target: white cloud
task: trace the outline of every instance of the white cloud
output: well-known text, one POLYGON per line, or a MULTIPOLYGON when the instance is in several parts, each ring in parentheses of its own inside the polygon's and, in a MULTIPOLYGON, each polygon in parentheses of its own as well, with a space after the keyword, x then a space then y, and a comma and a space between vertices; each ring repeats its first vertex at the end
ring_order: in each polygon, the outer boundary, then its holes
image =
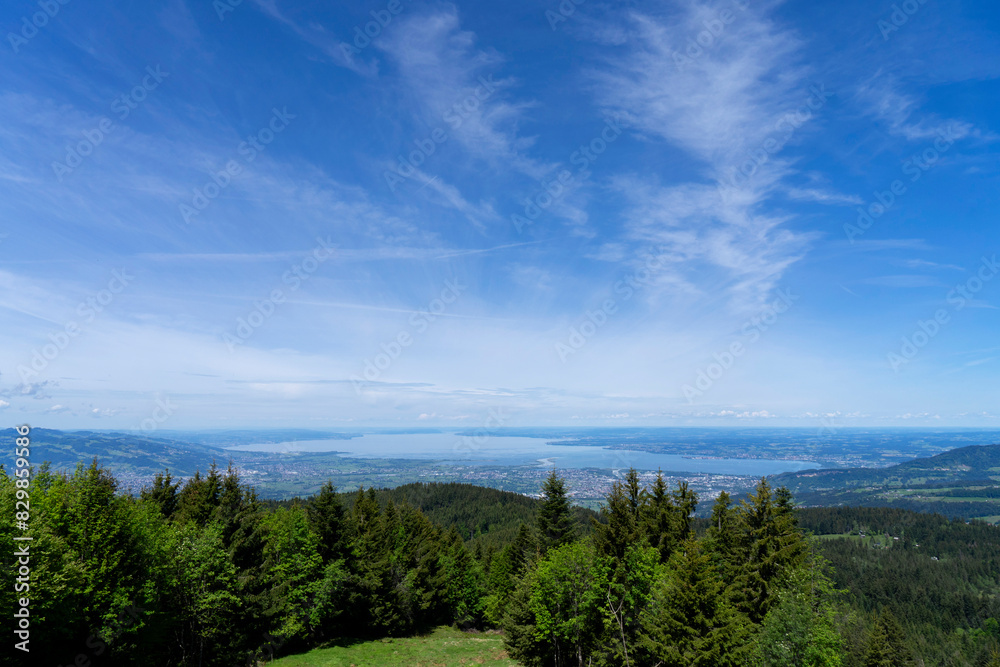
POLYGON ((622 178, 616 180, 616 186, 630 205, 624 213, 630 238, 661 249, 669 258, 670 267, 659 276, 659 282, 674 289, 696 294, 724 288, 745 307, 754 307, 768 295, 786 269, 801 258, 812 236, 782 228, 785 218, 757 213, 744 203, 724 202, 715 187, 695 184, 664 187, 644 179, 622 178))
POLYGON ((857 96, 871 113, 884 121, 890 134, 903 137, 909 141, 921 141, 934 140, 942 136, 956 140, 980 134, 973 125, 965 121, 950 119, 943 119, 929 114, 914 121, 919 105, 917 98, 898 92, 899 85, 880 71, 859 87, 857 96))
MULTIPOLYGON (((321 25, 313 20, 304 26, 289 17, 277 8, 277 0, 253 0, 259 9, 267 15, 289 28, 304 41, 310 44, 326 55, 332 62, 339 66, 344 67, 364 76, 375 76, 378 72, 377 62, 365 63, 360 58, 356 58, 341 46, 345 42, 331 34, 321 25)), ((350 36, 344 35, 343 40, 351 40, 350 36)))
MULTIPOLYGON (((671 284, 690 287, 706 286, 705 267, 716 270, 707 276, 714 289, 721 280, 739 301, 754 304, 766 297, 788 267, 800 258, 811 237, 782 227, 784 217, 762 213, 761 206, 784 187, 782 179, 792 172, 789 158, 779 156, 782 149, 813 117, 815 112, 797 113, 810 94, 804 84, 805 71, 797 63, 798 40, 753 8, 742 11, 698 57, 679 58, 688 40, 696 37, 717 14, 705 5, 695 4, 664 20, 636 13, 630 15, 633 49, 594 74, 605 109, 625 117, 629 125, 647 136, 682 148, 701 165, 692 183, 661 185, 648 177, 619 178, 616 184, 631 205, 626 218, 631 239, 666 246, 675 256, 671 284)), ((813 105, 821 110, 824 99, 813 105)))
POLYGON ((776 418, 777 416, 766 410, 748 411, 723 410, 716 414, 720 417, 726 417, 740 419, 765 419, 776 418))
POLYGON ((92 407, 89 413, 92 418, 108 418, 113 417, 120 413, 122 410, 118 408, 100 408, 92 407))
POLYGON ((846 195, 817 188, 789 188, 786 193, 789 198, 802 201, 810 201, 824 204, 839 205, 860 205, 864 204, 864 200, 860 197, 856 195, 846 195))
POLYGON ((525 109, 533 105, 528 102, 516 104, 505 100, 504 92, 516 83, 511 79, 495 78, 504 58, 494 50, 476 49, 474 33, 462 30, 457 12, 452 8, 443 11, 402 18, 398 27, 377 44, 389 55, 399 69, 407 94, 416 101, 429 127, 443 127, 472 155, 496 166, 509 166, 536 179, 545 176, 551 169, 551 165, 542 165, 525 154, 535 139, 517 134, 517 122, 525 109))

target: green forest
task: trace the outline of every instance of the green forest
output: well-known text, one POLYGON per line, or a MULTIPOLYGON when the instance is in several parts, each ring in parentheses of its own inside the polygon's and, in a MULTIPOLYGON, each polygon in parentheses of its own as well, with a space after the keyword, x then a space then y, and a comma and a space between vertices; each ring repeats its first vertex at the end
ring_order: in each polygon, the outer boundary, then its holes
POLYGON ((891 508, 797 508, 790 492, 763 479, 746 498, 712 497, 710 519, 694 518, 700 499, 684 482, 670 489, 661 477, 645 488, 633 469, 616 481, 598 513, 572 506, 566 482, 553 470, 541 489, 541 500, 464 484, 425 484, 341 494, 329 483, 312 497, 267 503, 231 469, 210 468, 180 484, 166 471, 138 495, 121 492, 115 478, 95 462, 66 475, 41 466, 26 489, 0 470, 0 504, 13 516, 18 502, 30 504, 30 580, 16 593, 15 526, 0 526, 5 560, 4 605, 13 610, 22 596, 30 598, 30 659, 7 643, 4 665, 255 666, 281 656, 357 640, 422 635, 442 626, 500 637, 507 655, 522 666, 888 666, 902 665, 1000 667, 1000 528, 891 508))

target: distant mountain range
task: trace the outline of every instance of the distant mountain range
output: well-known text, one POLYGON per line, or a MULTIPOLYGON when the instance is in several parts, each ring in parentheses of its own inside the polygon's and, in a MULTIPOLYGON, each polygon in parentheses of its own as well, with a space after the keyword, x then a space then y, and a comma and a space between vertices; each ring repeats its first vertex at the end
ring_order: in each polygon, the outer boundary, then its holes
MULTIPOLYGON (((31 432, 33 463, 50 462, 54 469, 72 469, 80 462, 88 464, 96 457, 103 465, 110 465, 117 474, 128 473, 151 475, 168 468, 175 474, 182 476, 193 475, 196 470, 204 470, 211 460, 216 459, 222 467, 235 453, 222 447, 244 444, 286 442, 319 439, 349 439, 359 434, 302 429, 240 430, 209 432, 193 432, 171 431, 163 432, 164 438, 132 433, 83 431, 62 431, 35 427, 31 432)), ((9 452, 0 458, 5 464, 12 458, 15 429, 0 430, 0 442, 12 443, 9 452)))
POLYGON ((887 506, 968 518, 984 518, 993 522, 1000 520, 1000 445, 962 447, 926 458, 921 458, 884 468, 825 469, 780 474, 773 477, 774 484, 787 486, 799 503, 808 506, 887 506))
MULTIPOLYGON (((54 469, 73 469, 79 463, 86 465, 96 458, 103 464, 113 461, 116 474, 130 472, 141 475, 151 474, 168 468, 180 475, 192 475, 196 469, 204 469, 206 460, 218 457, 224 465, 227 451, 211 445, 134 434, 81 431, 68 432, 34 427, 30 432, 31 444, 31 461, 35 466, 48 461, 54 469)), ((14 429, 0 430, 0 442, 10 442, 10 446, 1 459, 9 470, 13 454, 13 445, 16 434, 14 429)))

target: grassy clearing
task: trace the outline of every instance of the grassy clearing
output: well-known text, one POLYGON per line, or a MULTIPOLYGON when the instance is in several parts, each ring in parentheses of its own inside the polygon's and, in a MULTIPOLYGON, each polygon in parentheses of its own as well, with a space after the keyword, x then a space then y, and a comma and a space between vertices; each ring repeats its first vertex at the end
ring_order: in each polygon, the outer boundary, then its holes
POLYGON ((273 667, 374 667, 404 665, 408 667, 451 667, 480 665, 488 667, 519 667, 519 664, 507 657, 500 635, 495 633, 466 633, 447 627, 440 627, 427 635, 408 638, 394 638, 370 641, 318 649, 303 654, 282 658, 269 664, 273 667))
POLYGON ((812 535, 811 538, 817 540, 828 540, 844 538, 847 539, 856 539, 854 540, 863 539, 859 536, 850 534, 842 533, 840 534, 830 534, 812 535))
POLYGON ((883 534, 861 536, 856 534, 824 534, 822 535, 813 535, 812 539, 823 541, 837 539, 846 539, 858 541, 869 547, 890 548, 899 542, 890 538, 887 540, 883 534))
POLYGON ((990 523, 994 523, 1000 522, 1000 515, 990 515, 992 516, 975 517, 976 519, 990 523))

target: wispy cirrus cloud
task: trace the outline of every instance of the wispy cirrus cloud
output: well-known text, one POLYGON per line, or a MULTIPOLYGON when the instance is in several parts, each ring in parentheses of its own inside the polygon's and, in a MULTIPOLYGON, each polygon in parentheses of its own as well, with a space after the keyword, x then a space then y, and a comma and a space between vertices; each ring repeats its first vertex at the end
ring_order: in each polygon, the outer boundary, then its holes
MULTIPOLYGON (((422 261, 454 257, 463 255, 480 254, 531 244, 527 242, 483 248, 459 249, 440 247, 418 247, 388 246, 372 248, 336 248, 335 257, 337 262, 356 262, 409 260, 422 261)), ((308 247, 297 250, 257 252, 253 253, 139 253, 138 257, 145 260, 158 261, 177 261, 235 263, 251 263, 296 260, 308 252, 308 247)))
POLYGON ((300 38, 317 49, 336 65, 346 68, 364 76, 374 76, 378 74, 378 65, 377 61, 365 62, 359 58, 355 58, 351 50, 342 47, 343 39, 332 34, 323 26, 314 20, 304 24, 295 20, 279 9, 277 0, 254 0, 255 4, 262 12, 285 26, 300 38))
POLYGON ((903 266, 913 269, 929 268, 930 269, 943 269, 963 271, 966 270, 964 268, 953 264, 946 264, 920 259, 907 259, 902 262, 903 266))
POLYGON ((683 56, 684 46, 718 15, 708 4, 697 3, 680 7, 667 20, 638 12, 629 15, 630 49, 592 73, 601 102, 608 111, 624 116, 630 125, 653 141, 662 141, 685 151, 698 164, 693 181, 663 184, 646 176, 620 177, 616 184, 630 205, 625 217, 630 239, 665 246, 674 254, 672 282, 695 288, 723 282, 737 301, 755 303, 767 295, 790 265, 801 258, 812 236, 783 226, 787 219, 780 213, 765 213, 762 206, 787 187, 782 180, 792 172, 791 159, 779 154, 794 132, 811 117, 811 111, 783 129, 781 120, 798 111, 807 99, 806 69, 797 64, 799 39, 766 16, 766 7, 741 10, 713 43, 694 58, 683 56), (749 175, 734 182, 735 173, 760 153, 749 175), (710 280, 705 281, 705 268, 712 269, 710 280))
POLYGON ((645 245, 658 247, 670 266, 658 274, 659 285, 694 295, 724 289, 746 306, 754 306, 769 293, 785 270, 801 258, 812 235, 782 229, 785 218, 750 212, 751 206, 743 202, 733 203, 722 201, 715 186, 693 184, 666 186, 638 177, 624 177, 615 180, 615 186, 629 204, 624 214, 629 238, 645 245))
POLYGON ((816 188, 789 188, 786 193, 790 199, 813 202, 832 205, 860 205, 864 203, 863 199, 856 195, 848 195, 816 188))
POLYGON ((518 122, 524 111, 534 105, 531 101, 513 102, 505 93, 517 83, 512 79, 500 77, 497 72, 506 60, 497 50, 477 47, 475 34, 461 28, 459 15, 453 6, 442 10, 400 18, 399 26, 377 45, 392 61, 398 69, 403 90, 428 126, 443 126, 470 155, 495 167, 510 167, 534 178, 542 178, 552 167, 533 159, 526 151, 534 144, 534 138, 518 134, 518 122))
POLYGON ((956 140, 972 136, 981 136, 980 132, 970 123, 962 120, 945 118, 932 114, 919 115, 918 111, 920 106, 918 98, 900 91, 902 85, 880 71, 859 85, 856 95, 863 106, 867 108, 868 112, 884 122, 887 130, 891 135, 898 136, 910 141, 924 141, 946 136, 956 140))

